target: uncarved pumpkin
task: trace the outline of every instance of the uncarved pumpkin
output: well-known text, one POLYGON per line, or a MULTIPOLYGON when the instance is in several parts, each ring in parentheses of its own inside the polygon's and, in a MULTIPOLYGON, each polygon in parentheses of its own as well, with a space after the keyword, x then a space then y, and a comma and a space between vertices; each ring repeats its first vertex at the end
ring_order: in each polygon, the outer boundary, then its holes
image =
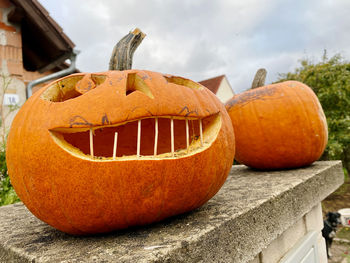
POLYGON ((309 87, 302 83, 295 81, 284 82, 265 86, 250 90, 236 95, 226 103, 226 108, 231 118, 235 133, 236 143, 236 160, 241 163, 254 168, 261 169, 276 169, 302 167, 310 164, 320 158, 326 146, 328 137, 326 119, 321 106, 315 94, 309 87))
POLYGON ((209 90, 199 84, 187 79, 149 71, 133 70, 126 70, 90 74, 78 73, 55 81, 33 95, 22 107, 13 121, 7 144, 7 162, 11 181, 19 197, 35 216, 62 231, 73 234, 100 233, 153 222, 197 208, 209 200, 220 188, 228 175, 234 156, 235 146, 232 125, 224 106, 209 90), (114 138, 115 132, 119 132, 115 159, 113 158, 114 138), (158 122, 157 153, 154 152, 156 121, 158 122), (93 138, 93 155, 90 151, 90 130, 93 138), (189 147, 187 147, 186 121, 189 129, 189 147), (137 142, 139 127, 141 128, 139 148, 137 142), (202 123, 202 136, 200 130, 200 119, 202 123), (171 131, 173 119, 173 135, 171 131))

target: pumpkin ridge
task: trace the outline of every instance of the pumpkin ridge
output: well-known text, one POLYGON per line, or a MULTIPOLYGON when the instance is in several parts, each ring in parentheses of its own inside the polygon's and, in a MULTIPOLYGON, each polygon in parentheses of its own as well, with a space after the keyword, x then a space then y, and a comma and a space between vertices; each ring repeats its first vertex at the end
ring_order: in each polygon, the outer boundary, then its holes
MULTIPOLYGON (((164 206, 166 196, 165 195, 165 191, 161 191, 162 195, 161 196, 161 203, 159 207, 159 210, 158 215, 157 215, 155 220, 158 221, 162 219, 162 217, 164 206)), ((166 179, 164 179, 168 177, 166 173, 165 176, 162 176, 162 182, 160 184, 163 189, 165 188, 165 185, 166 179)))
MULTIPOLYGON (((58 203, 58 208, 62 215, 66 221, 65 224, 68 224, 71 228, 70 230, 73 234, 73 230, 75 232, 77 229, 77 233, 74 234, 88 234, 88 233, 83 231, 80 229, 75 227, 72 223, 71 219, 69 218, 68 217, 64 211, 64 210, 61 203, 59 201, 58 203)), ((53 188, 53 192, 55 193, 56 198, 58 198, 59 199, 57 190, 55 190, 56 186, 52 186, 56 183, 55 182, 51 182, 51 187, 53 188)), ((54 224, 51 225, 54 226, 54 224)))
MULTIPOLYGON (((326 117, 323 112, 322 107, 315 94, 311 94, 314 95, 316 98, 316 100, 312 100, 313 106, 314 104, 315 109, 317 109, 319 118, 321 123, 317 126, 322 126, 322 124, 324 125, 326 130, 328 131, 328 127, 326 117)), ((321 138, 322 142, 320 149, 325 149, 328 141, 328 132, 326 133, 324 133, 318 134, 322 136, 321 138)), ((317 152, 318 158, 319 159, 322 155, 323 151, 318 150, 317 152)))
MULTIPOLYGON (((29 206, 33 212, 35 214, 39 216, 40 216, 40 212, 38 211, 41 209, 37 209, 36 200, 33 200, 33 197, 32 197, 28 188, 25 180, 26 174, 19 176, 21 181, 22 181, 24 188, 25 191, 28 197, 30 203, 29 206), (30 204, 34 204, 33 205, 32 207, 30 204)), ((28 117, 31 113, 30 111, 26 111, 23 117, 21 118, 22 122, 21 124, 23 124, 28 117)), ((21 156, 25 154, 24 149, 25 148, 20 147, 16 147, 18 152, 18 148, 21 152, 19 153, 16 154, 21 156)), ((23 129, 19 129, 19 133, 18 136, 21 137, 21 134, 25 133, 23 129)), ((22 127, 22 125, 21 126, 18 127, 22 127)))
POLYGON ((270 89, 266 89, 265 87, 259 87, 252 90, 249 90, 241 94, 239 94, 235 96, 225 104, 228 111, 230 111, 232 107, 236 106, 242 107, 252 102, 260 100, 271 100, 270 96, 271 97, 275 94, 277 90, 277 84, 274 85, 276 85, 274 88, 272 84, 270 89))
MULTIPOLYGON (((260 133, 261 133, 263 140, 265 143, 265 153, 270 151, 269 146, 270 145, 269 141, 270 137, 265 134, 262 123, 260 121, 258 110, 256 108, 256 103, 254 102, 252 102, 251 107, 253 110, 254 114, 253 114, 257 120, 256 124, 257 122, 258 124, 260 133)), ((259 156, 260 158, 262 157, 260 156, 259 156)))
MULTIPOLYGON (((316 133, 315 132, 312 125, 307 109, 305 107, 303 99, 301 98, 299 93, 297 92, 295 87, 291 87, 299 102, 299 107, 301 106, 303 110, 303 118, 307 119, 308 126, 310 127, 307 129, 312 131, 312 134, 316 133)), ((317 150, 317 148, 307 147, 308 149, 308 154, 305 154, 306 158, 305 159, 310 161, 315 154, 313 150, 317 150)), ((311 137, 303 135, 305 136, 302 136, 311 142, 307 145, 311 145, 312 143, 311 137)))

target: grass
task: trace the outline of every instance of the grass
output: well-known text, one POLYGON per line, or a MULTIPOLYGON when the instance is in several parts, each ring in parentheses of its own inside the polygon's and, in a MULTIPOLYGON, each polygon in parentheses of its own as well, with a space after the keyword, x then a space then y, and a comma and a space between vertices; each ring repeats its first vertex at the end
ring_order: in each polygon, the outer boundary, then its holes
POLYGON ((340 231, 337 231, 337 237, 342 239, 346 239, 350 241, 350 228, 348 227, 344 227, 338 230, 340 231))
POLYGON ((334 194, 338 195, 342 195, 346 193, 348 193, 349 187, 348 185, 350 182, 349 174, 345 168, 343 168, 344 174, 344 184, 335 191, 334 194))
MULTIPOLYGON (((328 212, 335 212, 342 208, 350 208, 350 181, 349 174, 344 168, 344 184, 342 185, 334 192, 323 201, 322 200, 322 204, 323 216, 328 212)), ((329 262, 343 262, 346 258, 346 262, 350 263, 350 245, 341 243, 337 245, 341 247, 338 249, 340 258, 338 258, 340 261, 337 260, 335 261, 331 259, 329 262)), ((336 233, 337 238, 350 241, 350 227, 341 227, 343 228, 338 228, 338 231, 336 233)), ((334 250, 334 255, 336 254, 334 250)))

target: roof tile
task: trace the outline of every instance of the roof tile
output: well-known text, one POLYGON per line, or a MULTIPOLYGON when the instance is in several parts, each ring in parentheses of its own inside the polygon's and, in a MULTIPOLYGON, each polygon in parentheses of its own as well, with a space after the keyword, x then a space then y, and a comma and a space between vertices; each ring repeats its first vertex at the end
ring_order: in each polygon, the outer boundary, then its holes
POLYGON ((219 76, 205 80, 198 82, 202 85, 206 87, 215 94, 216 94, 222 81, 225 76, 226 75, 221 75, 219 76))

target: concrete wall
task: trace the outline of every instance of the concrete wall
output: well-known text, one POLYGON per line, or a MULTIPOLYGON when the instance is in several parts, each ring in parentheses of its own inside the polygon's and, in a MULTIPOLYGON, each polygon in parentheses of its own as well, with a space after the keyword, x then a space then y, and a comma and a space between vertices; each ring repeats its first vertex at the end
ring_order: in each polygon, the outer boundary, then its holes
POLYGON ((0 262, 143 262, 196 262, 277 263, 285 256, 289 257, 305 238, 311 232, 315 238, 312 243, 317 247, 319 262, 326 262, 325 242, 321 236, 322 218, 320 202, 344 182, 341 161, 329 161, 325 162, 316 162, 308 167, 278 171, 256 171, 241 165, 233 166, 225 183, 219 192, 206 204, 192 212, 170 218, 155 224, 97 236, 77 237, 61 233, 37 219, 21 204, 0 207, 0 262))
POLYGON ((262 263, 279 262, 285 254, 291 250, 307 233, 311 231, 315 231, 319 233, 317 243, 320 263, 327 263, 326 247, 324 237, 323 239, 321 231, 323 227, 323 223, 321 203, 320 203, 315 206, 306 214, 290 227, 276 239, 266 248, 261 251, 250 263, 262 263))
POLYGON ((234 93, 226 77, 224 77, 216 94, 216 95, 220 100, 220 101, 224 103, 230 99, 234 94, 234 93))

